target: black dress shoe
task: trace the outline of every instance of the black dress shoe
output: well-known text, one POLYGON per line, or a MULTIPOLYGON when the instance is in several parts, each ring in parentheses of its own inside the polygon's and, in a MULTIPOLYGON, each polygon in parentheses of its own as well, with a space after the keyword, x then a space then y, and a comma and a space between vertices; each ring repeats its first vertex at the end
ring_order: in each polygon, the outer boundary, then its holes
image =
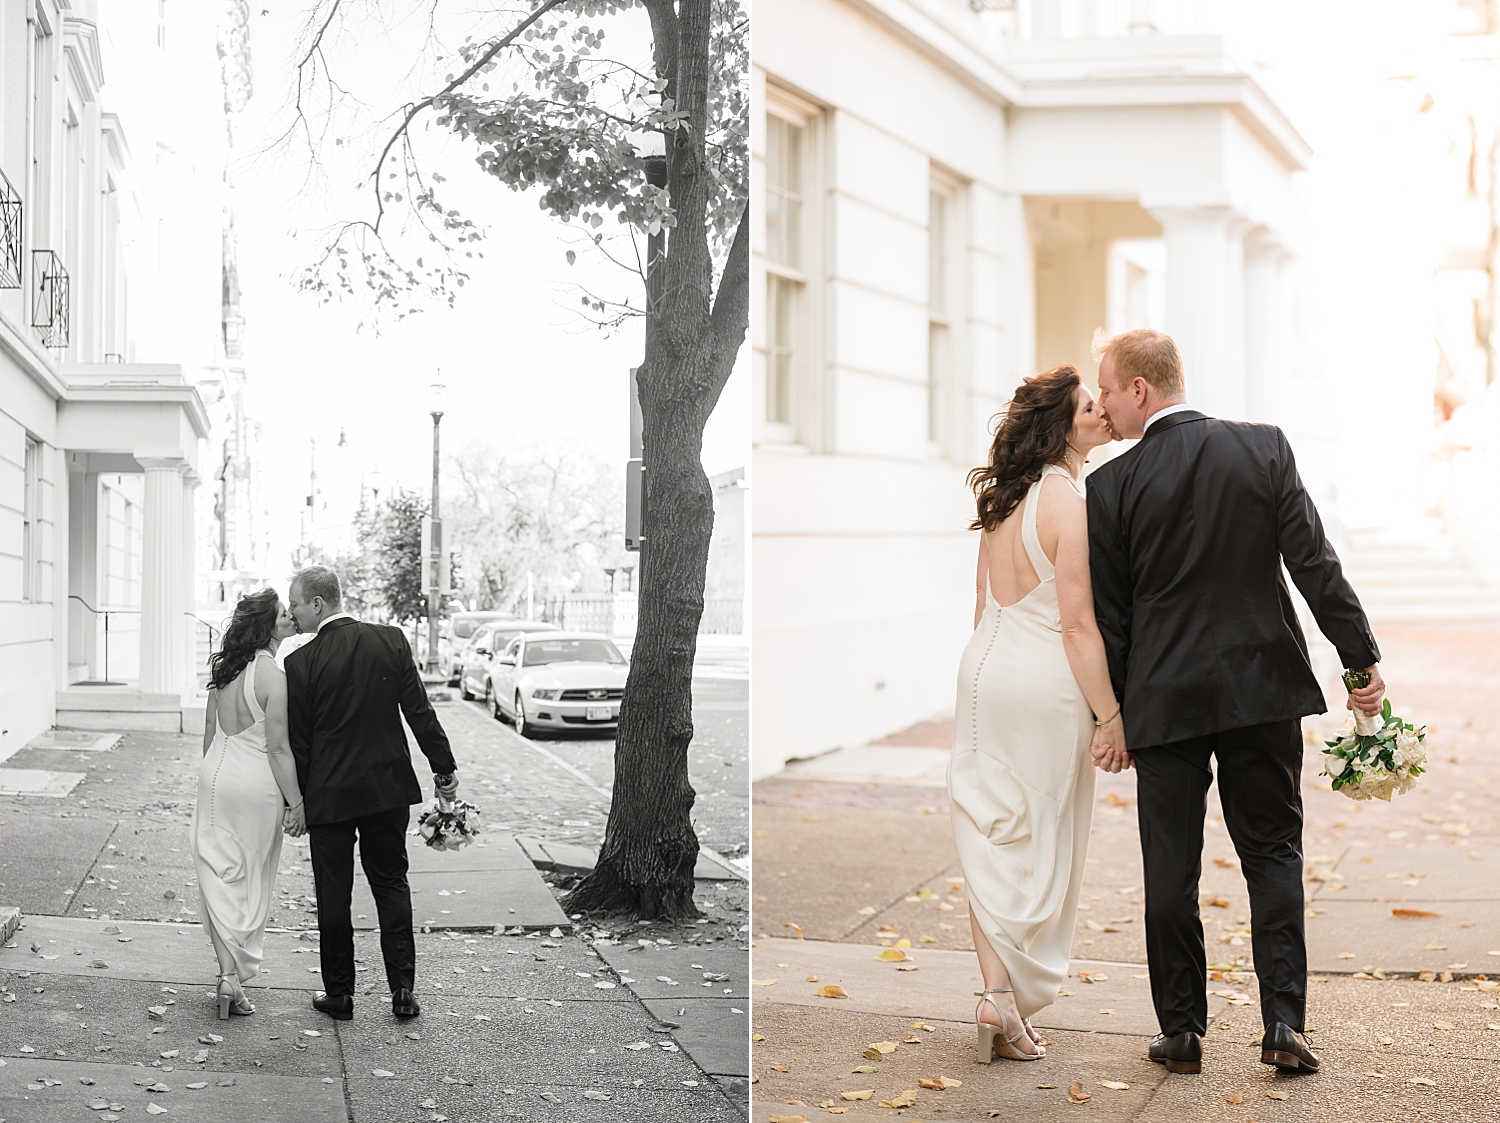
POLYGON ((352 995, 329 995, 324 992, 317 992, 312 1002, 313 1008, 338 1020, 352 1020, 354 1008, 352 995))
POLYGON ((1312 1052, 1304 1036, 1283 1023, 1275 1023, 1265 1033, 1262 1043, 1261 1063, 1292 1071, 1318 1072, 1320 1063, 1318 1057, 1312 1052))
POLYGON ((1164 1064, 1168 1071, 1176 1073, 1196 1074, 1201 1072, 1202 1052, 1202 1037, 1196 1033, 1190 1031, 1175 1035, 1158 1034, 1151 1041, 1148 1052, 1149 1059, 1157 1063, 1164 1064))
POLYGON ((404 988, 400 988, 392 992, 391 998, 392 1012, 395 1016, 406 1018, 420 1016, 420 1006, 411 990, 404 988))

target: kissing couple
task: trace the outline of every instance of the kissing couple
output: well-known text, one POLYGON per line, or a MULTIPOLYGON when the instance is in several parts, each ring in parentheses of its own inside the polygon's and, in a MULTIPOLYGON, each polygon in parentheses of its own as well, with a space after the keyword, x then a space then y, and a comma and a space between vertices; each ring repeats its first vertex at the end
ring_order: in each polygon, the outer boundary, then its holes
POLYGON ((240 598, 218 650, 211 655, 206 721, 191 842, 201 896, 203 922, 218 961, 219 1019, 254 1013, 242 987, 259 976, 283 835, 309 836, 315 885, 323 984, 311 1005, 339 1021, 353 1018, 355 973, 351 911, 355 842, 376 904, 392 1014, 415 1018, 415 948, 406 845, 409 808, 423 799, 401 722, 403 715, 432 767, 439 796, 452 800, 459 786, 448 740, 423 687, 406 634, 397 627, 361 622, 343 610, 341 584, 334 570, 314 565, 295 574, 285 606, 270 587, 240 598), (278 648, 292 648, 298 632, 308 638, 279 661, 278 648))
POLYGON ((1326 708, 1283 571, 1288 572, 1346 667, 1369 671, 1369 686, 1351 692, 1348 706, 1374 715, 1385 695, 1375 638, 1298 474, 1287 437, 1275 426, 1212 419, 1188 405, 1179 349, 1163 332, 1140 328, 1100 341, 1097 399, 1070 365, 1025 379, 1000 420, 987 464, 970 473, 980 530, 974 631, 960 663, 955 737, 948 777, 955 837, 969 892, 971 927, 984 983, 976 1016, 980 1059, 1041 1060, 1046 1044, 1028 1019, 1054 1001, 1067 973, 1089 839, 1096 766, 1112 773, 1134 766, 1145 885, 1145 927, 1150 986, 1159 1028, 1148 1055, 1175 1073, 1199 1073, 1207 1024, 1206 957, 1198 901, 1206 796, 1217 766, 1221 805, 1250 893, 1253 956, 1264 1026, 1261 1061, 1285 1070, 1316 1072, 1319 1062, 1304 1036, 1307 977, 1302 884, 1301 718, 1326 708), (1139 439, 1134 447, 1081 478, 1089 451, 1118 439, 1139 439))

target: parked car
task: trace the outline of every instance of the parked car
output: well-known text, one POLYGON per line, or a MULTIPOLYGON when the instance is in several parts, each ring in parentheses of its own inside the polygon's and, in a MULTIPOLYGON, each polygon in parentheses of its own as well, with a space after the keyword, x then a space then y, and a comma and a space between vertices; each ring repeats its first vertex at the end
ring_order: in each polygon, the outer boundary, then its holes
MULTIPOLYGON (((463 663, 474 654, 474 644, 480 628, 487 624, 512 624, 521 626, 511 630, 511 636, 526 628, 545 628, 556 632, 556 626, 538 621, 518 621, 506 613, 493 610, 480 610, 480 612, 454 612, 447 622, 447 641, 449 645, 449 687, 463 687, 463 663)), ((508 636, 496 645, 492 645, 492 649, 502 648, 511 640, 508 636)))
POLYGON ((542 729, 557 730, 610 729, 617 727, 629 663, 608 636, 579 632, 527 633, 517 635, 503 651, 490 657, 483 685, 484 693, 492 717, 512 721, 523 736, 542 729))
POLYGON ((493 653, 503 650, 519 634, 533 632, 556 632, 555 625, 538 621, 529 621, 502 618, 481 623, 454 656, 454 678, 448 685, 459 685, 461 696, 467 701, 483 693, 483 684, 489 660, 493 653))

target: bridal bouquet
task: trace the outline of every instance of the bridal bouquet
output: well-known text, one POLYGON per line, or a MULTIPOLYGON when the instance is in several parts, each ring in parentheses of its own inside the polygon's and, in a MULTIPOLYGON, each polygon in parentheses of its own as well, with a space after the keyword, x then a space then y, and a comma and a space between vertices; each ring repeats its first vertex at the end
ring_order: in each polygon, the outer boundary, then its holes
MULTIPOLYGON (((1389 801, 1393 794, 1406 792, 1415 787, 1426 763, 1426 726, 1415 726, 1393 714, 1388 697, 1379 715, 1367 715, 1356 709, 1323 751, 1326 758, 1324 774, 1332 777, 1332 788, 1358 801, 1376 798, 1389 801)), ((1343 676, 1346 688, 1352 691, 1369 684, 1368 673, 1346 670, 1343 676)))
POLYGON ((480 809, 473 804, 463 800, 448 801, 438 798, 423 812, 418 821, 419 830, 429 847, 440 850, 457 850, 469 844, 482 830, 480 809))

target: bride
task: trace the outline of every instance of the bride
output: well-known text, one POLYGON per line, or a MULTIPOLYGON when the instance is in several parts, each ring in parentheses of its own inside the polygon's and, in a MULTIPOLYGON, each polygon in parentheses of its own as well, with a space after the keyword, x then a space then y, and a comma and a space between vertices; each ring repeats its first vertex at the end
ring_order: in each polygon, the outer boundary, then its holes
POLYGON ((1000 421, 987 464, 969 473, 978 511, 971 528, 981 530, 976 581, 975 630, 960 663, 955 738, 948 778, 955 837, 970 896, 970 920, 984 985, 976 1012, 980 1059, 1040 1060, 1046 1044, 1026 1019, 1054 1001, 1067 972, 1090 828, 1094 781, 1090 759, 1113 773, 1130 765, 1121 720, 1093 610, 1085 501, 1079 477, 1089 452, 1114 437, 1074 366, 1060 366, 1025 380, 1000 421))
POLYGON ((197 800, 193 815, 191 845, 199 882, 203 920, 219 963, 218 1008, 220 1020, 253 1012, 242 985, 258 976, 263 955, 264 934, 279 861, 283 828, 296 838, 307 831, 295 763, 289 746, 285 673, 276 666, 275 653, 280 642, 295 633, 295 625, 273 588, 240 597, 218 650, 209 657, 210 679, 197 800))

